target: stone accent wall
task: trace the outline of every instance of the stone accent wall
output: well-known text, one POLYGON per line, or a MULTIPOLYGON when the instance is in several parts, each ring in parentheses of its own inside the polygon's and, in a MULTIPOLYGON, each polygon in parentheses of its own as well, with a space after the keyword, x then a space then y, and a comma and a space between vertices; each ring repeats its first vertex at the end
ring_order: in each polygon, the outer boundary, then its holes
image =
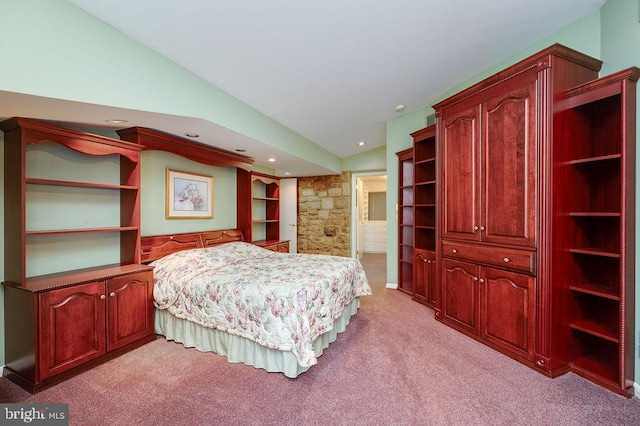
POLYGON ((303 177, 298 179, 298 228, 297 245, 299 253, 326 254, 349 257, 351 252, 350 239, 351 213, 351 172, 345 172, 340 175, 332 176, 303 177))

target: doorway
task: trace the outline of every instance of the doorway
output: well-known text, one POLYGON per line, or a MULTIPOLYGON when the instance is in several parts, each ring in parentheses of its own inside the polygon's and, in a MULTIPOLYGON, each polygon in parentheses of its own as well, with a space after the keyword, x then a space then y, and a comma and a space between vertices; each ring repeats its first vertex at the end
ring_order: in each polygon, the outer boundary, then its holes
POLYGON ((352 174, 352 218, 351 247, 352 256, 360 260, 364 253, 387 254, 387 214, 386 209, 387 179, 385 171, 357 173, 352 174))

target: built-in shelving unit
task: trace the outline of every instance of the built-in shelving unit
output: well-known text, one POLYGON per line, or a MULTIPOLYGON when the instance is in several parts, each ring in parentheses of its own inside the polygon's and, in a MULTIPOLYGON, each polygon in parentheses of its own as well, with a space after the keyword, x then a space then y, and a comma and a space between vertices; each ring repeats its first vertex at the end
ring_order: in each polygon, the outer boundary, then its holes
POLYGON ((0 123, 0 127, 5 134, 5 160, 6 166, 5 197, 7 206, 5 213, 5 281, 21 287, 29 288, 32 277, 70 271, 69 265, 79 264, 79 273, 83 273, 83 269, 104 266, 139 264, 140 257, 139 250, 140 227, 139 216, 139 153, 142 149, 139 145, 75 131, 28 119, 16 118, 0 123), (93 258, 85 261, 87 247, 96 234, 115 242, 120 255, 93 258), (70 262, 48 262, 46 258, 54 255, 59 258, 70 259, 70 262), (62 159, 60 164, 73 164, 73 167, 54 167, 56 157, 62 159), (100 182, 98 170, 104 170, 108 180, 100 182), (78 200, 92 200, 87 203, 78 200), (50 247, 56 247, 52 254, 50 247), (52 176, 44 176, 47 171, 52 176))
POLYGON ((0 123, 0 129, 4 132, 5 168, 4 248, 5 376, 31 392, 38 391, 154 339, 153 322, 152 267, 140 264, 140 180, 139 171, 140 145, 76 131, 31 119, 13 118, 0 123))
POLYGON ((414 179, 413 148, 411 148, 397 153, 399 164, 398 170, 399 176, 399 183, 397 212, 398 234, 398 289, 409 294, 413 294, 413 274, 414 218, 414 179))
POLYGON ((414 179, 413 187, 414 205, 414 234, 413 238, 414 246, 414 284, 413 299, 431 307, 435 306, 436 293, 437 289, 435 284, 436 264, 436 190, 437 186, 436 175, 436 128, 434 124, 411 134, 413 141, 413 157, 414 179))
POLYGON ((565 142, 557 148, 556 157, 562 165, 558 170, 559 176, 565 183, 555 198, 558 208, 556 227, 561 243, 555 259, 559 265, 554 271, 554 283, 558 284, 558 290, 568 330, 558 330, 559 338, 567 341, 565 356, 572 370, 616 392, 630 395, 633 390, 634 293, 635 281, 634 271, 635 175, 635 108, 636 82, 640 76, 640 69, 632 68, 568 90, 561 121, 565 132, 565 142))
POLYGON ((238 199, 237 220, 237 225, 243 232, 247 241, 277 251, 289 251, 289 242, 280 241, 280 219, 279 214, 280 198, 279 193, 280 179, 275 176, 254 172, 249 172, 239 169, 237 173, 237 195, 238 199))

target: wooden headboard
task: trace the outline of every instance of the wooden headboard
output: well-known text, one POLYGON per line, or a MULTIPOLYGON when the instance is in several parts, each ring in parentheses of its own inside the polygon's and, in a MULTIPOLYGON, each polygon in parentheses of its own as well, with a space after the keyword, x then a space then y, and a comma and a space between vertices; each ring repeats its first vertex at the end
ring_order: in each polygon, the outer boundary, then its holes
POLYGON ((231 229, 227 230, 218 230, 193 233, 170 234, 141 237, 141 263, 147 263, 156 260, 174 252, 190 249, 209 247, 229 242, 238 241, 245 241, 242 231, 238 229, 231 229))

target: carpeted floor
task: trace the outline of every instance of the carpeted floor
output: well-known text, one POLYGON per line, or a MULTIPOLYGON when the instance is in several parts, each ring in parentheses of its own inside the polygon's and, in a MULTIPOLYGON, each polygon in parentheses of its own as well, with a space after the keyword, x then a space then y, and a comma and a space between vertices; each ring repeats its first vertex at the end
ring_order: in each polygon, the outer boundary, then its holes
POLYGON ((31 395, 4 379, 0 379, 0 402, 68 403, 72 425, 464 425, 640 425, 640 400, 621 397, 572 374, 550 379, 435 321, 432 311, 395 290, 386 289, 385 255, 366 254, 362 261, 374 292, 374 296, 363 298, 361 308, 348 327, 319 359, 318 364, 294 380, 241 364, 230 364, 221 356, 185 348, 162 338, 38 394, 31 395))

